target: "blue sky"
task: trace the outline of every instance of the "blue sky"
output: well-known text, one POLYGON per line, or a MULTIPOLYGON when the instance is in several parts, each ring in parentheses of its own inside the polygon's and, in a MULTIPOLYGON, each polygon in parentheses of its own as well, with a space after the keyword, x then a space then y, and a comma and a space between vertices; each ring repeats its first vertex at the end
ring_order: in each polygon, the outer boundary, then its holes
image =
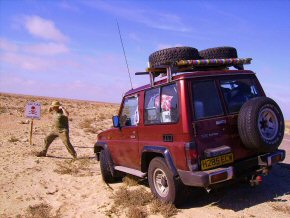
POLYGON ((118 19, 122 34, 134 87, 137 87, 148 82, 148 77, 134 76, 134 72, 146 69, 149 54, 161 48, 176 46, 190 46, 202 49, 218 46, 233 46, 237 48, 239 57, 253 57, 253 63, 245 68, 255 71, 265 90, 267 95, 275 99, 281 107, 286 118, 290 120, 290 82, 290 41, 290 1, 160 1, 98 1, 74 0, 70 1, 0 0, 0 92, 5 92, 91 100, 111 102, 119 102, 122 96, 130 87, 116 23, 118 19))

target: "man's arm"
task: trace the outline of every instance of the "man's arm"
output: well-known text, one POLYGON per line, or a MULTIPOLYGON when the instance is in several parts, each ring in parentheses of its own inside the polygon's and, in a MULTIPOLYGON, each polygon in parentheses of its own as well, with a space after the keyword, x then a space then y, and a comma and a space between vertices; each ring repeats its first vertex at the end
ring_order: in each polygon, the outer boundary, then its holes
POLYGON ((61 109, 63 111, 63 115, 68 117, 69 116, 69 112, 63 107, 62 106, 58 108, 61 109))

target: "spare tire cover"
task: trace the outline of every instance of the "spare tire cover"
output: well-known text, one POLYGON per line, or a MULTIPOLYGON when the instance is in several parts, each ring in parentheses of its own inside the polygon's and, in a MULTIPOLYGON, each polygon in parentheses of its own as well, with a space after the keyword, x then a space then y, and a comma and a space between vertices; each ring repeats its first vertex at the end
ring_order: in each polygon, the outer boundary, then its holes
POLYGON ((184 60, 193 60, 200 59, 199 54, 197 49, 192 47, 175 47, 171 48, 168 48, 157 51, 153 53, 149 56, 149 59, 150 67, 156 67, 161 65, 170 64, 171 64, 177 61, 184 60))
POLYGON ((242 141, 246 148, 252 149, 258 152, 269 152, 273 151, 277 149, 281 143, 284 135, 284 129, 285 127, 283 115, 281 109, 273 99, 266 97, 258 97, 252 99, 248 101, 241 107, 238 118, 238 129, 240 137, 242 141))

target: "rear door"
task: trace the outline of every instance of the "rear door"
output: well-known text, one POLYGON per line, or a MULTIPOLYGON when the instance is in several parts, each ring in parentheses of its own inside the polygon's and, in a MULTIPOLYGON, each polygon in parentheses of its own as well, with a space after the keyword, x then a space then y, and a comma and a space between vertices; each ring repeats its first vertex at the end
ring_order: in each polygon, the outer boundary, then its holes
POLYGON ((245 102, 253 98, 261 96, 264 92, 258 88, 257 84, 257 80, 253 76, 245 75, 238 76, 224 77, 220 78, 218 82, 221 92, 223 100, 225 104, 227 113, 228 114, 227 127, 229 129, 228 133, 233 144, 232 149, 235 155, 235 160, 242 159, 251 156, 255 155, 256 152, 252 150, 246 149, 241 140, 239 135, 238 128, 238 122, 237 122, 239 114, 240 109, 245 102))
MULTIPOLYGON (((192 81, 191 85, 192 93, 192 100, 194 115, 194 119, 193 124, 194 130, 195 140, 197 144, 198 154, 200 159, 206 159, 205 155, 204 150, 219 147, 224 145, 231 146, 232 144, 227 123, 228 122, 222 102, 220 96, 216 80, 203 80, 201 81, 192 81)), ((215 166, 211 165, 206 166, 201 164, 201 169, 206 170, 215 166)), ((226 161, 231 161, 230 159, 226 161)))

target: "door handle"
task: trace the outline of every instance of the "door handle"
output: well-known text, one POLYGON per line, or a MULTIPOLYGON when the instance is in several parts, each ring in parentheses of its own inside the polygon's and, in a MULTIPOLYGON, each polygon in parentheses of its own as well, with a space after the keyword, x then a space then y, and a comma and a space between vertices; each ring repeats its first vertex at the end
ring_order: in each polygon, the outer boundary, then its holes
POLYGON ((219 126, 225 126, 226 124, 226 120, 218 120, 217 122, 216 120, 216 125, 219 126))

